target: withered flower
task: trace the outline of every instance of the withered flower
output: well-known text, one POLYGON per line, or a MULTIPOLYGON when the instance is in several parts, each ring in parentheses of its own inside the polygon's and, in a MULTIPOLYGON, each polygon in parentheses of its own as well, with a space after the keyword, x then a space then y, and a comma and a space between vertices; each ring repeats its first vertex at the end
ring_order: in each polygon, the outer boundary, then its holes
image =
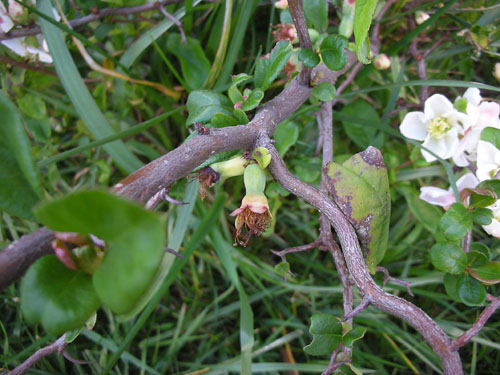
POLYGON ((237 216, 235 223, 236 232, 235 241, 235 245, 239 244, 243 246, 246 246, 251 236, 260 236, 268 227, 271 223, 272 216, 269 209, 269 205, 266 196, 264 195, 265 183, 265 172, 256 164, 251 164, 245 169, 244 176, 244 182, 246 190, 246 194, 242 201, 241 207, 232 212, 231 216, 237 216), (244 227, 246 235, 241 234, 244 227))

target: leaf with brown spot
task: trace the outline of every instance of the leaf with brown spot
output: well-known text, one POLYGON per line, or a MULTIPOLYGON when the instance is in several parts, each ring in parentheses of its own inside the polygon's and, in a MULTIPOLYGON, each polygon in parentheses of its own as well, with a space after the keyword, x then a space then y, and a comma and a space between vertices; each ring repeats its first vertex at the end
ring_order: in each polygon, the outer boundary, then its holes
POLYGON ((390 199, 388 178, 382 155, 378 149, 371 146, 364 151, 353 156, 341 164, 332 162, 328 164, 327 171, 329 184, 328 188, 335 201, 356 230, 359 239, 365 251, 366 262, 370 272, 374 274, 376 266, 383 258, 386 250, 388 238, 391 203, 390 199))

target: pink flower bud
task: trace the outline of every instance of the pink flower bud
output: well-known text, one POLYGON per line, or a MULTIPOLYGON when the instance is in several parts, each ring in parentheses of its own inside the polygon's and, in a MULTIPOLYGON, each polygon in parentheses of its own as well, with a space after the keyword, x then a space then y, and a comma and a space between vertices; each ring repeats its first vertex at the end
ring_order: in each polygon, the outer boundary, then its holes
POLYGON ((379 70, 383 70, 387 69, 391 66, 391 62, 389 58, 386 54, 380 54, 376 56, 374 60, 374 64, 375 68, 379 70))

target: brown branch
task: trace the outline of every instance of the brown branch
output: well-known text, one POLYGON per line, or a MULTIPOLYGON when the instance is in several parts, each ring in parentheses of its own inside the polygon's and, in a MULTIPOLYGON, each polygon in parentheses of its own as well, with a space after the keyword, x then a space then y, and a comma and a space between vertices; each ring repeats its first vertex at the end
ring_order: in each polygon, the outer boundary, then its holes
POLYGON ((342 323, 352 319, 357 315, 364 310, 371 304, 372 300, 370 296, 368 295, 364 295, 362 300, 360 304, 348 314, 343 317, 341 321, 342 323))
POLYGON ((65 342, 66 334, 61 335, 55 342, 47 346, 42 348, 37 351, 19 366, 7 374, 12 375, 21 375, 25 373, 31 367, 37 362, 44 357, 56 352, 62 355, 66 347, 67 343, 65 342))
MULTIPOLYGON (((118 15, 125 16, 157 9, 167 4, 177 3, 181 0, 163 0, 161 1, 157 1, 153 3, 129 7, 117 8, 107 8, 99 10, 95 13, 76 19, 70 20, 70 25, 75 28, 109 16, 114 16, 118 15)), ((14 29, 7 33, 0 33, 0 41, 10 39, 40 34, 41 33, 41 29, 39 25, 34 25, 29 27, 21 29, 14 29)))
POLYGON ((461 375, 463 372, 459 354, 452 345, 450 339, 438 325, 422 310, 413 304, 399 297, 384 292, 373 280, 367 268, 356 234, 354 230, 339 208, 323 193, 292 175, 286 167, 283 161, 270 141, 264 135, 256 145, 265 147, 270 150, 272 158, 269 168, 276 181, 288 191, 302 199, 325 214, 337 233, 348 269, 354 281, 356 286, 363 296, 370 296, 372 305, 379 309, 404 320, 418 331, 440 358, 443 370, 445 375, 461 375))
POLYGON ((480 332, 488 320, 496 311, 500 306, 500 297, 494 297, 489 305, 485 308, 476 321, 466 332, 456 339, 452 341, 453 347, 457 350, 466 344, 475 336, 480 332))
MULTIPOLYGON (((162 189, 168 190, 174 182, 187 176, 194 169, 214 154, 235 149, 247 149, 252 148, 260 134, 272 135, 277 125, 290 116, 307 100, 311 93, 311 88, 302 85, 295 77, 281 93, 261 107, 249 124, 211 130, 209 134, 194 136, 175 149, 143 167, 127 177, 113 187, 112 191, 119 195, 124 196, 145 203, 162 189)), ((21 277, 30 265, 41 256, 51 253, 50 242, 54 239, 53 234, 49 229, 43 229, 41 233, 35 232, 10 245, 11 251, 4 250, 0 252, 0 278, 0 291, 21 277), (9 258, 8 254, 16 253, 16 258, 9 258), (46 242, 41 242, 39 238, 48 238, 46 242)), ((323 80, 333 83, 353 65, 357 57, 352 53, 346 51, 348 62, 345 68, 340 71, 331 71, 322 64, 315 68, 313 72, 321 72, 323 80)))
MULTIPOLYGON (((288 3, 290 13, 296 29, 301 49, 312 49, 312 45, 309 34, 304 14, 302 7, 302 0, 289 0, 288 3)), ((312 69, 305 66, 304 65, 299 75, 299 79, 302 84, 309 87, 309 83, 311 76, 312 69)))
POLYGON ((411 283, 407 281, 397 279, 391 276, 389 272, 385 267, 377 266, 376 269, 377 272, 382 272, 384 275, 384 279, 381 287, 385 287, 386 283, 390 281, 406 287, 408 293, 412 296, 414 296, 414 295, 411 291, 410 287, 411 283))
POLYGON ((184 44, 186 41, 186 37, 183 28, 182 23, 172 15, 166 11, 166 10, 163 6, 159 6, 159 9, 161 13, 175 25, 178 29, 181 36, 181 40, 184 44))

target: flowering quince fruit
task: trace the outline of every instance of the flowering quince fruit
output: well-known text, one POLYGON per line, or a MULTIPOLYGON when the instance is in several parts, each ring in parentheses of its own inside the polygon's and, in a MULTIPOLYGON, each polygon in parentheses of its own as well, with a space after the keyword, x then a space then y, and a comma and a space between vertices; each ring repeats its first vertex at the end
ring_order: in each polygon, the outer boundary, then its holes
POLYGON ((479 89, 475 88, 468 88, 464 94, 463 98, 467 100, 466 112, 471 122, 464 129, 464 134, 460 141, 453 159, 454 163, 458 166, 464 167, 468 165, 470 161, 475 161, 477 158, 477 148, 481 133, 485 127, 489 127, 500 128, 500 104, 493 102, 480 101, 482 100, 479 89))
MULTIPOLYGON (((438 156, 444 159, 448 159, 454 155, 459 144, 459 134, 463 134, 463 126, 468 126, 470 122, 469 117, 465 114, 460 112, 454 108, 452 103, 445 97, 439 94, 435 94, 427 99, 424 106, 424 112, 409 112, 404 118, 400 126, 401 132, 405 137, 425 142, 421 145, 434 152, 438 156)), ((428 152, 422 149, 421 152, 427 162, 431 162, 437 159, 428 152)))
POLYGON ((499 179, 500 165, 500 151, 494 145, 489 142, 479 140, 477 150, 477 168, 476 175, 479 180, 482 181, 490 179, 499 179))
POLYGON ((493 213, 493 218, 490 224, 488 225, 484 225, 482 226, 484 231, 490 235, 497 238, 500 238, 500 201, 499 199, 496 203, 488 207, 493 213))
MULTIPOLYGON (((431 204, 444 207, 448 207, 456 202, 454 194, 451 187, 447 190, 442 189, 436 187, 426 186, 419 189, 421 193, 419 197, 423 200, 431 204)), ((473 173, 468 173, 463 176, 457 181, 457 190, 460 192, 467 188, 472 188, 476 187, 479 183, 479 181, 473 173)))
POLYGON ((264 232, 270 224, 272 217, 269 209, 269 205, 266 196, 264 195, 265 183, 265 172, 256 164, 252 164, 246 167, 244 174, 244 182, 246 190, 246 194, 240 207, 231 213, 231 216, 237 216, 235 223, 236 230, 235 245, 239 243, 241 246, 246 246, 249 240, 252 235, 259 236, 264 232), (244 227, 247 232, 243 239, 240 239, 244 227))

